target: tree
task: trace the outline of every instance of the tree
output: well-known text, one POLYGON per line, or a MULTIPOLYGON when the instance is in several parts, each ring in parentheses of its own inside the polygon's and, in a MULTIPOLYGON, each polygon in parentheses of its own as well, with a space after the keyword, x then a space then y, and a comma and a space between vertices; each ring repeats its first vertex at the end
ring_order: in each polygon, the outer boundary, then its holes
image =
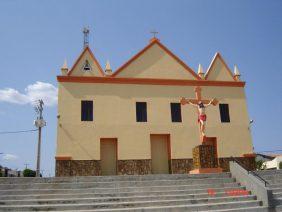
POLYGON ((25 169, 23 172, 23 176, 26 177, 35 177, 36 176, 36 172, 30 169, 25 169))
POLYGON ((279 169, 282 169, 282 161, 280 161, 279 165, 279 169))
POLYGON ((259 170, 263 169, 263 161, 262 160, 258 160, 257 162, 256 160, 256 169, 259 170))

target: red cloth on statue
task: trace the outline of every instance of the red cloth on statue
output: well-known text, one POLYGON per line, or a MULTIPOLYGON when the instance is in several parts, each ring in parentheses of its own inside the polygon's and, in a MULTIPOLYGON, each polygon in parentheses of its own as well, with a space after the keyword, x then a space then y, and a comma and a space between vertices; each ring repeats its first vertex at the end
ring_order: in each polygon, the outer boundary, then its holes
POLYGON ((200 122, 200 120, 205 121, 206 121, 207 117, 204 113, 203 115, 199 115, 198 118, 198 122, 200 122))

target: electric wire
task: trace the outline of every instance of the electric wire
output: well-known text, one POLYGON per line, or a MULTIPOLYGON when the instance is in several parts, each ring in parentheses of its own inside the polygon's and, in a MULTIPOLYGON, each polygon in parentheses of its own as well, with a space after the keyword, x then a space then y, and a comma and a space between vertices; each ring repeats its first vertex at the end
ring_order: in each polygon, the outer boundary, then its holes
POLYGON ((30 129, 32 130, 27 130, 13 131, 4 131, 0 132, 0 134, 13 134, 24 133, 29 132, 38 131, 38 129, 30 129))

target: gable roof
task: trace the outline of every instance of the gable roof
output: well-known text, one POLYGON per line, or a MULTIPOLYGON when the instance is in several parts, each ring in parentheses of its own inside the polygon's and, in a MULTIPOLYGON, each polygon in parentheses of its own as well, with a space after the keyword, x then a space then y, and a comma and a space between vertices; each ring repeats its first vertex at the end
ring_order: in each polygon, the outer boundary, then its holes
POLYGON ((194 77, 199 80, 200 80, 200 77, 187 65, 175 55, 161 43, 158 39, 154 38, 153 38, 149 44, 143 49, 135 55, 128 61, 119 68, 113 73, 112 77, 115 77, 127 67, 135 61, 155 44, 157 45, 169 55, 178 63, 188 72, 194 77))
POLYGON ((98 61, 95 57, 93 53, 89 47, 88 46, 84 48, 84 49, 72 67, 68 73, 67 76, 70 76, 73 71, 76 67, 83 56, 85 54, 87 53, 85 52, 88 52, 90 56, 93 60, 95 64, 96 65, 97 65, 99 72, 103 75, 101 76, 105 76, 104 72, 100 65, 98 61))
POLYGON ((230 69, 226 63, 225 62, 220 53, 217 52, 214 57, 205 75, 205 80, 208 80, 210 74, 215 71, 214 67, 217 60, 219 60, 223 65, 227 71, 228 72, 228 76, 229 74, 234 81, 235 81, 234 77, 230 69))

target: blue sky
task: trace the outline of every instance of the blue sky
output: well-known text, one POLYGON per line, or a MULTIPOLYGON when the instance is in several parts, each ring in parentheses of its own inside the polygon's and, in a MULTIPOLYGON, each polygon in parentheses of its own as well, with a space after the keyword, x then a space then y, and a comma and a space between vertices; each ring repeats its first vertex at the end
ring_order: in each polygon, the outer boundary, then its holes
MULTIPOLYGON (((179 0, 163 1, 151 1, 147 0, 139 1, 89 1, 83 0, 69 1, 41 1, 1 0, 0 6, 0 132, 5 131, 32 129, 35 116, 34 108, 28 103, 41 94, 49 97, 50 105, 45 107, 44 114, 47 124, 43 131, 42 156, 42 167, 45 176, 54 175, 54 161, 56 141, 56 118, 57 110, 53 96, 57 86, 56 78, 66 57, 70 67, 82 50, 83 38, 81 30, 85 26, 89 26, 91 31, 90 38, 90 46, 103 68, 108 58, 114 70, 120 66, 147 44, 152 35, 148 33, 153 29, 159 31, 158 37, 168 48, 182 59, 195 70, 200 62, 206 70, 215 52, 220 52, 231 69, 236 63, 246 83, 246 93, 248 100, 248 108, 250 116, 254 121, 252 128, 254 146, 256 151, 275 150, 282 149, 282 141, 280 133, 282 129, 282 84, 282 1, 278 0, 264 1, 236 0, 226 1, 184 1, 179 0), (8 93, 17 96, 17 101, 12 103, 2 96, 8 93)), ((14 168, 23 169, 26 162, 34 169, 36 156, 37 134, 33 132, 19 134, 0 135, 0 152, 8 153, 0 158, 0 164, 14 168)))

